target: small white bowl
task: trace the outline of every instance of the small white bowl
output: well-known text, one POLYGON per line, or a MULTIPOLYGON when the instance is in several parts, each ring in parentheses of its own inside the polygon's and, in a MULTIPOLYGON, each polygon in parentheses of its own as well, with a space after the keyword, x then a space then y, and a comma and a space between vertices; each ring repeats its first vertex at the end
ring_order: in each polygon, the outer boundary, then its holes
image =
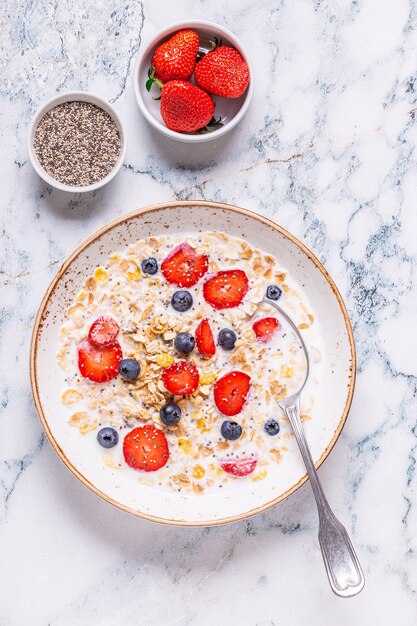
POLYGON ((183 142, 192 143, 201 143, 217 139, 232 130, 241 120, 247 111, 253 94, 254 84, 254 74, 252 65, 247 53, 238 38, 226 28, 217 24, 203 20, 177 22, 165 28, 157 33, 140 52, 133 76, 135 94, 139 108, 146 119, 152 126, 164 135, 183 142), (153 99, 153 90, 149 93, 146 89, 146 82, 148 78, 148 72, 154 50, 157 46, 169 38, 172 34, 181 29, 193 29, 200 35, 200 48, 210 50, 209 40, 215 36, 221 39, 223 43, 231 45, 237 49, 248 64, 250 72, 250 82, 248 88, 240 98, 232 99, 212 96, 216 106, 214 115, 216 118, 221 117, 224 125, 220 128, 205 134, 190 134, 173 131, 166 127, 160 113, 160 102, 153 99))
POLYGON ((123 128, 121 120, 113 107, 107 102, 101 98, 89 92, 77 91, 71 91, 59 95, 52 98, 43 104, 36 112, 31 122, 28 133, 27 143, 27 147, 30 160, 35 170, 43 180, 53 187, 62 191, 74 193, 81 193, 93 191, 102 187, 115 177, 122 165, 125 157, 126 149, 126 135, 123 128), (37 126, 46 113, 58 105, 75 101, 80 101, 90 103, 102 109, 109 114, 116 124, 118 129, 121 141, 121 149, 119 157, 113 169, 102 179, 90 185, 82 186, 69 185, 61 182, 50 176, 41 165, 34 149, 34 137, 37 126))

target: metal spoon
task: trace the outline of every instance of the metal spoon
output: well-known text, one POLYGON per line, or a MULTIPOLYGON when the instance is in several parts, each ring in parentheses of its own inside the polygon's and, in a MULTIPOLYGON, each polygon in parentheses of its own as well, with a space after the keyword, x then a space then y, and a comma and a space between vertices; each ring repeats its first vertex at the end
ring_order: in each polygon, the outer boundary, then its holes
POLYGON ((286 321, 295 333, 305 356, 307 365, 304 381, 297 392, 280 400, 278 404, 290 422, 296 438, 310 481, 316 502, 319 515, 319 530, 318 537, 327 574, 333 592, 339 596, 348 597, 356 595, 364 588, 365 579, 358 559, 345 527, 339 522, 331 509, 325 496, 317 474, 306 438, 300 417, 300 395, 308 379, 310 368, 308 352, 302 337, 297 327, 285 311, 273 301, 265 297, 262 303, 274 307, 286 321))

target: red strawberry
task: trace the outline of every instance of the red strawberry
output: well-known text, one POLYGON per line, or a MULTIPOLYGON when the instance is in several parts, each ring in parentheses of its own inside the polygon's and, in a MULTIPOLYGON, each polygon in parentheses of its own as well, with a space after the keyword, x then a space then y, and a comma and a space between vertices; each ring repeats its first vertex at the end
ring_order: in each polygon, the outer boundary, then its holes
POLYGON ((203 288, 203 294, 206 301, 214 308, 219 310, 238 306, 241 302, 249 289, 249 285, 247 277, 243 270, 236 269, 220 271, 205 282, 203 288))
POLYGON ((208 271, 208 257, 204 255, 197 255, 194 249, 188 243, 183 243, 176 247, 171 252, 162 263, 161 270, 167 281, 181 287, 190 287, 196 284, 201 277, 208 271))
POLYGON ((235 476, 245 476, 253 472, 257 464, 257 458, 243 458, 241 459, 230 459, 220 460, 219 463, 222 469, 226 472, 231 474, 235 476))
POLYGON ((179 361, 165 368, 162 374, 162 380, 167 390, 171 393, 178 396, 191 394, 197 389, 199 382, 199 374, 197 368, 192 363, 185 361, 179 361))
POLYGON ((169 456, 169 449, 167 440, 163 431, 157 428, 153 425, 147 425, 135 428, 126 435, 123 442, 123 453, 126 463, 132 468, 136 470, 142 470, 146 472, 155 471, 161 468, 167 463, 169 456))
POLYGON ((120 344, 116 341, 107 346, 100 347, 95 346, 87 336, 78 345, 78 364, 79 370, 82 376, 92 381, 100 383, 107 382, 116 377, 118 374, 120 362, 122 361, 123 355, 120 344))
POLYGON ((213 117, 215 105, 211 97, 203 90, 188 82, 180 80, 172 80, 162 86, 160 111, 164 122, 168 128, 174 131, 191 133, 204 128, 209 124, 213 117))
POLYGON ((194 74, 196 83, 203 89, 214 95, 222 96, 228 98, 236 98, 242 95, 245 91, 249 83, 250 78, 249 67, 239 52, 234 48, 227 46, 220 46, 209 52, 197 63, 194 74))
POLYGON ((119 332, 119 327, 116 321, 111 316, 101 316, 94 321, 89 331, 88 337, 93 344, 97 346, 106 346, 112 343, 116 338, 119 332))
POLYGON ((235 416, 241 411, 248 397, 251 384, 251 380, 249 375, 240 371, 231 371, 223 376, 215 383, 214 390, 214 399, 217 409, 223 414, 227 416, 235 416))
POLYGON ((204 318, 200 323, 196 329, 195 333, 195 337, 197 348, 201 355, 205 357, 209 357, 213 356, 216 352, 216 348, 213 336, 208 319, 204 318))
POLYGON ((199 36, 195 31, 189 30, 180 30, 174 34, 171 38, 160 45, 156 48, 153 55, 151 64, 155 69, 155 77, 164 83, 176 79, 188 80, 191 76, 194 70, 199 46, 199 36))
POLYGON ((253 325, 253 329, 255 333, 257 340, 263 343, 266 343, 270 341, 275 333, 281 326, 280 322, 276 318, 272 317, 267 317, 257 320, 253 325))

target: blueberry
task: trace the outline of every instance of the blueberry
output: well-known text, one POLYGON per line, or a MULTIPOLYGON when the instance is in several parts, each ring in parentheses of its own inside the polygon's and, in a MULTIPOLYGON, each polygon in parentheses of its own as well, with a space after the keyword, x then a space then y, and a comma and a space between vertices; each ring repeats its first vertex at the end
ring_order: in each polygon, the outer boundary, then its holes
POLYGON ((142 270, 144 274, 155 275, 158 271, 158 263, 156 259, 152 257, 150 257, 143 260, 142 259, 141 266, 142 270))
POLYGON ((98 431, 97 436, 97 440, 100 445, 105 448, 111 448, 117 445, 119 438, 118 432, 114 428, 108 427, 104 427, 98 431))
POLYGON ((188 310, 192 307, 193 303, 193 299, 191 293, 185 290, 179 290, 174 293, 171 300, 171 304, 174 309, 179 312, 184 312, 188 310))
POLYGON ((186 332, 182 332, 177 335, 174 341, 174 345, 178 352, 184 355, 188 355, 194 350, 195 344, 195 339, 191 334, 186 332))
POLYGON ((161 407, 160 412, 160 416, 161 420, 166 426, 170 426, 178 423, 181 417, 181 411, 180 407, 176 404, 171 402, 161 407))
POLYGON ((219 331, 218 338, 218 344, 225 350, 230 350, 234 349, 237 338, 235 333, 231 329, 225 328, 219 331))
POLYGON ((273 419, 270 419, 266 421, 264 425, 264 429, 267 434, 271 436, 277 435, 278 434, 280 430, 280 426, 277 420, 273 419))
POLYGON ((221 433, 224 438, 231 441, 236 440, 241 436, 242 432, 242 427, 234 421, 227 420, 222 423, 221 428, 221 433))
POLYGON ((138 377, 140 373, 141 369, 140 365, 136 359, 132 358, 126 358, 121 361, 119 367, 119 372, 123 379, 131 382, 135 381, 138 377))
POLYGON ((281 296, 282 294, 282 289, 276 285, 271 285, 267 287, 266 294, 267 298, 277 301, 281 296))

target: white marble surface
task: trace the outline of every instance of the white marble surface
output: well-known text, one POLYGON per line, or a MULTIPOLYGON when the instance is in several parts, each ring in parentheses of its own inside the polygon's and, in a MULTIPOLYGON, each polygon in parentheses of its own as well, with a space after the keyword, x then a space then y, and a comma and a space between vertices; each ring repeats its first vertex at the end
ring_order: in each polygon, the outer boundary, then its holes
POLYGON ((0 587, 0 622, 1 626, 133 625, 334 626, 390 625, 412 626, 417 622, 416 367, 416 263, 417 242, 416 113, 417 8, 415 2, 384 0, 242 0, 238 2, 180 0, 176 2, 124 0, 11 0, 2 3, 0 82, 2 146, 1 329, 0 551, 3 569, 0 587), (44 438, 32 401, 27 368, 31 326, 41 296, 63 257, 88 234, 113 217, 140 206, 175 198, 206 198, 238 204, 267 214, 305 241, 323 261, 343 292, 353 321, 359 357, 358 383, 351 415, 339 442, 320 473, 331 503, 352 534, 367 577, 366 589, 359 597, 344 601, 333 596, 327 585, 317 541, 317 519, 308 483, 286 502, 256 518, 225 527, 188 529, 164 527, 132 518, 93 496, 67 471, 44 438), (138 114, 130 76, 141 43, 165 24, 184 18, 207 18, 227 25, 252 51, 256 74, 255 98, 245 122, 226 140, 192 148, 175 144, 155 134, 138 114), (92 196, 72 197, 49 189, 32 171, 25 148, 27 126, 37 105, 57 92, 77 88, 94 90, 113 102, 126 122, 129 142, 125 167, 116 181, 92 196))

